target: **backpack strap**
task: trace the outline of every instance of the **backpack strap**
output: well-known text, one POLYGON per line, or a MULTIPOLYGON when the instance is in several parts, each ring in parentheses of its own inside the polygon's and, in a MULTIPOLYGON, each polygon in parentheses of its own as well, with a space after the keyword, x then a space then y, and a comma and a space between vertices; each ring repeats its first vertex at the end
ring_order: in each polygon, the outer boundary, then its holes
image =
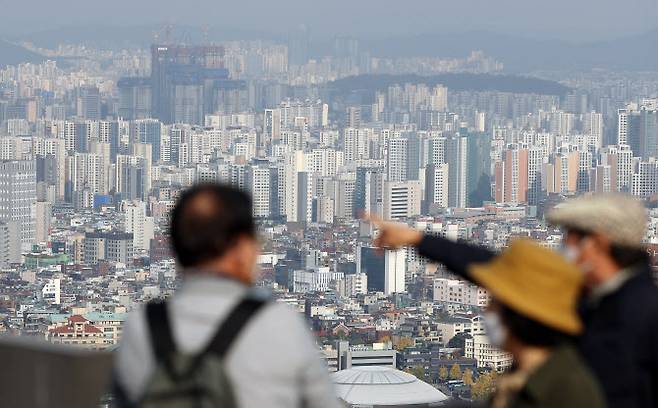
POLYGON ((236 305, 222 324, 200 357, 208 353, 212 353, 221 358, 225 356, 237 336, 250 320, 268 301, 261 299, 257 299, 249 297, 245 297, 236 305))
POLYGON ((170 357, 177 349, 173 340, 167 308, 167 303, 163 301, 149 302, 146 307, 146 314, 151 340, 152 347, 157 361, 169 365, 170 357))

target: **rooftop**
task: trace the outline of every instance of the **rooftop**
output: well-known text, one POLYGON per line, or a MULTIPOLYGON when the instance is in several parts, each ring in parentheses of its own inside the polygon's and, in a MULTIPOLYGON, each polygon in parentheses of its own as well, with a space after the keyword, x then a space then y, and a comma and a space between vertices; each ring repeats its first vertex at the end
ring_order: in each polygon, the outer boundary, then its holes
POLYGON ((371 367, 358 367, 340 371, 332 374, 332 379, 334 383, 339 397, 350 405, 367 405, 380 407, 421 406, 440 406, 449 398, 443 393, 412 375, 390 367, 383 367, 373 366, 371 367))

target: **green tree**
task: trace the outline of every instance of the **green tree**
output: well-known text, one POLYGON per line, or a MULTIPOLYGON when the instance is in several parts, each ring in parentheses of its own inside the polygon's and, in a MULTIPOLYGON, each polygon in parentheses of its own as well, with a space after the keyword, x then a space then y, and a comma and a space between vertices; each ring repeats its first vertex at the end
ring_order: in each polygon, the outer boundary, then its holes
POLYGON ((459 365, 457 364, 455 364, 451 367, 450 372, 450 379, 453 380, 457 380, 461 379, 462 375, 461 369, 459 365))
POLYGON ((439 376, 440 380, 444 381, 448 379, 448 374, 449 376, 448 370, 446 366, 441 366, 439 370, 439 376))
POLYGON ((416 377, 421 380, 424 380, 426 375, 426 371, 424 367, 421 365, 417 365, 413 367, 412 367, 409 372, 416 377))
POLYGON ((472 386, 474 383, 472 370, 468 369, 465 369, 462 376, 462 380, 466 386, 472 386))

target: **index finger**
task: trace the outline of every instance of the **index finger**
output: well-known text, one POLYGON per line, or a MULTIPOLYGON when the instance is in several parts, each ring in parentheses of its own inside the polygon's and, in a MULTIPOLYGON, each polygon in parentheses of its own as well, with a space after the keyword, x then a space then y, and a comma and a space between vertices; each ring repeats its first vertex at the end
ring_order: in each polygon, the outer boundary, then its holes
POLYGON ((372 223, 374 226, 379 228, 383 223, 382 219, 376 214, 372 213, 364 213, 363 220, 366 222, 372 223))

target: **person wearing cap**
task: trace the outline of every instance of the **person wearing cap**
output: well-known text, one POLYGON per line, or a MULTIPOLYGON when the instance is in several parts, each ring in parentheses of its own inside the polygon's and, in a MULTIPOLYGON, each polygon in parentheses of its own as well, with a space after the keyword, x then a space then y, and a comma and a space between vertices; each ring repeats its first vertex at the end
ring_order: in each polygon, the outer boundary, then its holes
POLYGON ((484 315, 485 328, 492 344, 511 353, 515 361, 513 370, 500 378, 490 406, 495 408, 570 407, 604 407, 605 403, 598 384, 573 346, 573 338, 582 332, 583 325, 576 309, 583 277, 576 267, 551 250, 544 248, 529 240, 517 240, 512 243, 507 250, 490 262, 471 265, 469 269, 473 280, 488 291, 492 299, 484 315))
MULTIPOLYGON (((640 202, 628 196, 616 194, 603 194, 582 197, 567 201, 559 205, 547 214, 547 221, 563 228, 565 235, 563 243, 563 255, 579 267, 583 275, 583 288, 578 309, 585 329, 578 339, 578 349, 604 389, 607 405, 613 407, 658 407, 658 289, 653 280, 646 251, 641 246, 647 219, 645 210, 640 202)), ((475 263, 487 262, 496 256, 494 252, 484 247, 464 242, 454 242, 444 238, 426 235, 405 225, 372 219, 379 232, 375 241, 376 245, 389 248, 415 245, 420 255, 440 263, 457 275, 472 281, 469 266, 475 263)))
POLYGON ((618 194, 609 194, 600 196, 584 196, 557 206, 547 214, 547 221, 565 230, 564 250, 565 256, 579 266, 585 277, 585 295, 580 304, 580 314, 588 328, 580 340, 580 350, 604 387, 609 406, 638 407, 658 407, 658 288, 655 284, 649 264, 649 257, 642 243, 647 222, 646 210, 640 201, 618 194))

